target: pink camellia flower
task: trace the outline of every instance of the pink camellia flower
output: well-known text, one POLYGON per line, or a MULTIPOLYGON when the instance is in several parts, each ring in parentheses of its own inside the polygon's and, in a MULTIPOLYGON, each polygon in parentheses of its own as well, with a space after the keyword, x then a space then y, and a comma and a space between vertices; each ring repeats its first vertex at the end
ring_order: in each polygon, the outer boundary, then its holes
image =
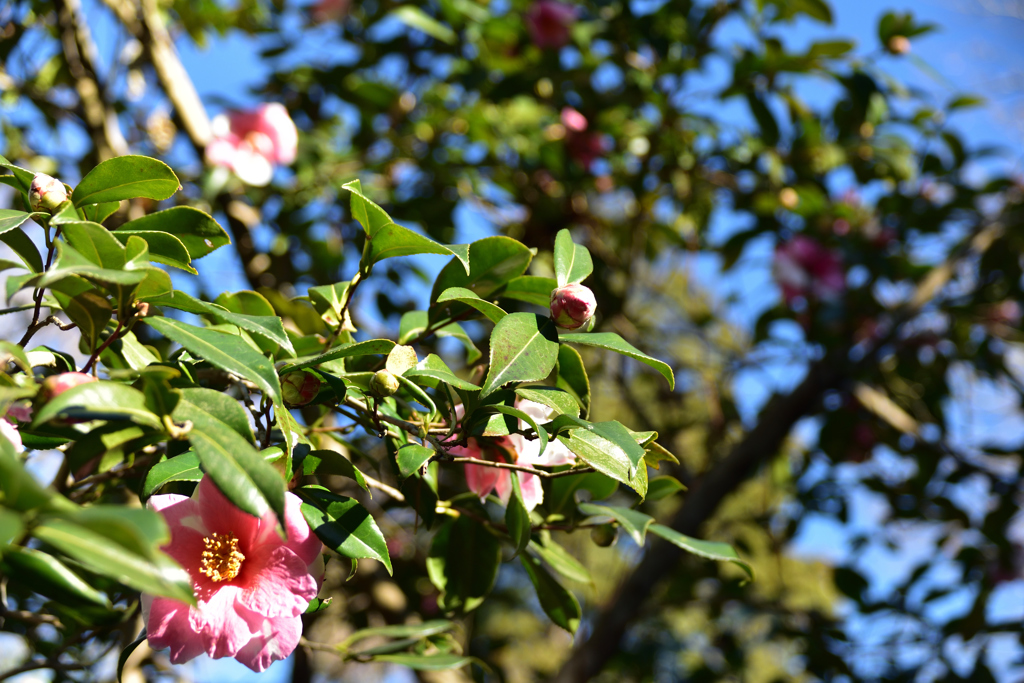
POLYGON ((197 608, 168 598, 142 595, 142 607, 150 646, 156 649, 170 648, 171 663, 182 664, 205 652, 212 658, 232 657, 258 673, 287 656, 296 648, 302 632, 301 615, 318 592, 323 573, 322 545, 303 518, 298 497, 287 492, 285 523, 288 541, 282 541, 275 528, 277 521, 273 511, 258 519, 234 506, 205 475, 191 498, 175 494, 152 496, 148 504, 163 515, 171 531, 171 541, 161 549, 186 569, 192 578, 197 608))
POLYGON ((274 165, 289 165, 295 160, 299 132, 284 106, 278 103, 266 103, 251 111, 239 111, 215 117, 212 122, 214 138, 206 147, 206 156, 209 163, 230 168, 244 183, 255 186, 265 186, 271 181, 274 165))
POLYGON ((550 311, 551 317, 558 326, 567 329, 576 329, 588 323, 596 312, 597 304, 593 292, 586 286, 579 284, 570 284, 552 291, 550 298, 550 311))
MULTIPOLYGON (((540 453, 540 442, 536 439, 529 440, 518 433, 493 439, 468 438, 466 447, 455 447, 450 450, 455 455, 482 460, 491 459, 500 462, 512 461, 516 464, 528 466, 555 466, 575 463, 575 455, 558 440, 550 440, 544 453, 540 453)), ((507 505, 512 492, 511 470, 475 465, 464 465, 468 488, 482 499, 495 490, 503 504, 507 505)), ((543 501, 543 491, 540 478, 527 472, 517 471, 525 507, 530 511, 543 501)), ((539 424, 550 420, 551 409, 539 403, 521 399, 516 401, 516 407, 531 416, 539 424)), ((519 420, 520 429, 528 428, 527 423, 519 420)))
POLYGON ((0 437, 4 437, 14 445, 16 453, 24 451, 23 443, 19 432, 17 426, 13 424, 6 419, 0 417, 0 437))
POLYGON ((561 111, 560 116, 562 124, 568 131, 577 132, 581 132, 586 130, 588 126, 588 122, 585 116, 574 108, 568 107, 564 107, 561 111))
POLYGON ((527 28, 532 40, 536 46, 542 49, 558 49, 568 44, 570 27, 577 20, 577 8, 556 0, 538 0, 532 6, 525 16, 527 28))
POLYGON ((96 377, 82 372, 67 372, 51 376, 44 380, 39 395, 39 400, 44 402, 56 397, 68 390, 79 385, 98 381, 96 377))
POLYGON ((785 301, 789 306, 797 297, 812 297, 825 301, 833 301, 839 298, 845 290, 845 275, 841 256, 836 252, 823 246, 814 239, 802 235, 798 235, 787 243, 777 246, 773 266, 774 275, 782 290, 785 301))

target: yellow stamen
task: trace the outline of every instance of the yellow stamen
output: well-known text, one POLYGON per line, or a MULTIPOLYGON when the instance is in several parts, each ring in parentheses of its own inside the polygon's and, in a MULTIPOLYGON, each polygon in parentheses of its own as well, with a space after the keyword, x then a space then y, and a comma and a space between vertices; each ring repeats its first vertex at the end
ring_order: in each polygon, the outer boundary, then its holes
POLYGON ((202 554, 202 561, 200 572, 216 582, 234 579, 238 574, 245 557, 237 548, 238 540, 232 533, 224 534, 213 533, 210 537, 204 537, 203 541, 206 549, 202 554))

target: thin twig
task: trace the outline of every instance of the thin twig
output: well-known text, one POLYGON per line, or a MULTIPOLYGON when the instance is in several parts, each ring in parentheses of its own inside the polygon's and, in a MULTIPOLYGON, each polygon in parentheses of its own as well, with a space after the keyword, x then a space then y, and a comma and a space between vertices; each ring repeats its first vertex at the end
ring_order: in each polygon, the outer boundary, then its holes
POLYGON ((543 478, 550 479, 579 474, 590 473, 596 471, 590 467, 575 468, 568 470, 556 472, 549 472, 532 468, 528 466, 484 460, 470 457, 447 457, 449 458, 439 459, 440 462, 453 463, 458 463, 525 472, 543 478))
POLYGON ((362 472, 366 484, 372 488, 380 490, 399 502, 405 502, 406 498, 400 491, 362 472))

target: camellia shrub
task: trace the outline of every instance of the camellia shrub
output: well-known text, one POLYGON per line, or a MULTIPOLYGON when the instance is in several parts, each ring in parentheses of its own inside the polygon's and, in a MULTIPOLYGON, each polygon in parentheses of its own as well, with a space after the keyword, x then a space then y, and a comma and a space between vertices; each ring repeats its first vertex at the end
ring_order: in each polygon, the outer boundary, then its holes
MULTIPOLYGON (((142 156, 120 156, 97 164, 74 189, 0 160, 27 210, 0 210, 1 237, 23 261, 7 289, 32 291, 32 320, 18 343, 0 342, 0 542, 8 616, 86 634, 109 647, 140 618, 145 630, 121 655, 121 664, 144 638, 178 665, 200 655, 235 658, 257 672, 290 654, 301 641, 303 613, 331 608, 317 597, 328 561, 376 560, 391 572, 391 537, 406 533, 394 520, 433 532, 426 570, 444 616, 465 615, 486 600, 503 562, 521 563, 548 618, 573 633, 582 619, 577 598, 559 582, 588 572, 549 533, 594 530, 594 542, 606 543, 608 526, 619 527, 640 546, 651 533, 704 557, 746 565, 729 545, 696 540, 659 524, 636 507, 646 498, 674 496, 683 486, 671 476, 658 476, 659 462, 676 460, 651 431, 634 431, 618 421, 589 421, 591 387, 578 347, 602 348, 651 367, 672 389, 673 371, 611 332, 587 332, 600 310, 585 282, 592 271, 591 255, 563 229, 553 249, 555 279, 525 274, 535 251, 508 236, 489 237, 469 244, 445 245, 401 226, 364 194, 358 180, 344 185, 366 237, 358 272, 351 280, 314 288, 286 303, 296 311, 286 316, 253 290, 225 294, 208 303, 175 289, 164 266, 195 274, 194 263, 230 241, 211 215, 182 203, 109 228, 103 224, 123 199, 169 200, 179 189, 179 180, 165 163, 142 156), (349 309, 355 290, 384 258, 437 253, 451 258, 434 282, 428 309, 405 312, 397 339, 368 338, 353 327, 349 309), (32 345, 33 336, 49 324, 78 331, 84 366, 63 350, 32 345), (59 449, 63 461, 51 486, 43 486, 24 468, 23 451, 59 449), (458 372, 418 344, 436 334, 464 341, 470 363, 458 372), (343 445, 353 431, 376 436, 387 445, 383 462, 343 445), (481 355, 460 324, 470 320, 489 329, 489 354, 481 355), (379 522, 381 496, 390 498, 388 534, 379 522), (619 489, 634 506, 601 504, 619 489), (47 253, 37 251, 31 231, 42 231, 47 253), (376 515, 356 499, 373 494, 376 515)), ((306 643, 358 661, 377 660, 436 670, 469 664, 451 634, 457 623, 443 619, 355 632, 342 643, 306 643), (361 650, 358 642, 372 635, 389 644, 361 650)), ((260 154, 259 114, 235 117, 231 135, 244 155, 260 154)))

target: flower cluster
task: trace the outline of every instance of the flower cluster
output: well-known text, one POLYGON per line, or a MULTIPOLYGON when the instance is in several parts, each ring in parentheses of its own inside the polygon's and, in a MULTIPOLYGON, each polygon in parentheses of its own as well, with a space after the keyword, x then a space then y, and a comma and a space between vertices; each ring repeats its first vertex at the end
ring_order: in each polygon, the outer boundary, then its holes
MULTIPOLYGON (((536 439, 530 440, 519 434, 495 438, 469 438, 465 447, 453 447, 450 452, 458 456, 530 466, 553 466, 574 464, 576 456, 559 442, 554 440, 549 442, 544 452, 540 453, 540 442, 536 439)), ((483 499, 494 490, 504 505, 508 504, 512 491, 511 470, 467 464, 465 470, 468 488, 483 499)), ((525 507, 530 511, 543 501, 543 491, 540 478, 528 472, 517 471, 525 507)), ((539 423, 550 421, 551 409, 539 403, 521 399, 516 401, 515 407, 529 415, 539 423)), ((527 429, 528 425, 520 419, 518 428, 527 429)))
POLYGON ((276 103, 265 103, 254 110, 233 112, 228 115, 218 115, 212 122, 214 138, 206 148, 206 156, 209 163, 231 169, 244 183, 254 186, 265 186, 271 181, 274 166, 291 164, 296 158, 298 138, 297 128, 283 105, 276 103))
POLYGON ((178 665, 206 652, 211 658, 232 657, 256 672, 263 671, 275 661, 286 657, 297 647, 302 631, 301 615, 319 590, 323 575, 322 544, 310 530, 301 513, 299 498, 287 493, 285 522, 286 542, 276 532, 277 519, 272 511, 257 519, 234 506, 207 476, 203 478, 191 498, 179 495, 152 496, 148 504, 163 515, 171 531, 171 543, 161 548, 191 574, 197 607, 170 599, 143 595, 142 606, 150 645, 155 649, 170 648, 171 661, 178 665))
POLYGON ((834 301, 840 298, 845 290, 845 275, 841 256, 836 252, 825 247, 812 238, 798 235, 791 240, 777 247, 774 255, 773 272, 788 306, 800 297, 823 301, 834 301))

